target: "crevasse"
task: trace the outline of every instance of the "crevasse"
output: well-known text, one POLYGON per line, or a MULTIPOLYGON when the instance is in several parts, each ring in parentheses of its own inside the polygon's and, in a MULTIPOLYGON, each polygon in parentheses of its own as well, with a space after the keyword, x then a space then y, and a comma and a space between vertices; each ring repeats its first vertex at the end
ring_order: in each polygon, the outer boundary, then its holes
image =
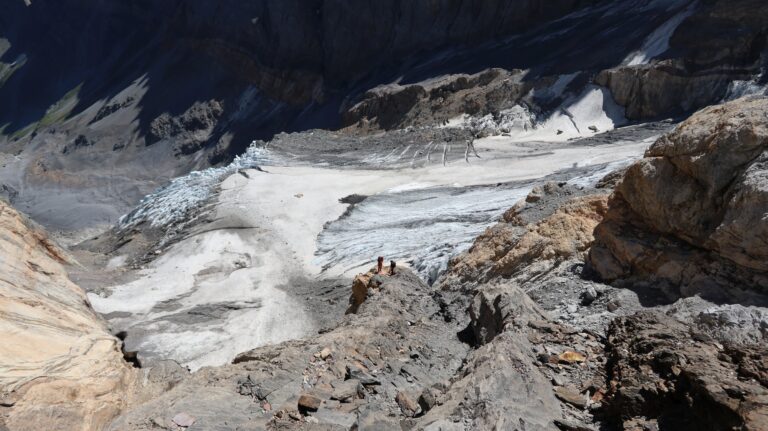
POLYGON ((170 226, 186 220, 193 211, 202 207, 215 191, 217 187, 224 179, 242 169, 248 169, 275 163, 275 157, 268 149, 254 142, 242 155, 238 156, 227 166, 209 168, 199 171, 194 171, 184 176, 176 178, 169 183, 143 198, 134 210, 120 218, 118 222, 118 229, 123 230, 135 227, 146 222, 153 227, 170 226))

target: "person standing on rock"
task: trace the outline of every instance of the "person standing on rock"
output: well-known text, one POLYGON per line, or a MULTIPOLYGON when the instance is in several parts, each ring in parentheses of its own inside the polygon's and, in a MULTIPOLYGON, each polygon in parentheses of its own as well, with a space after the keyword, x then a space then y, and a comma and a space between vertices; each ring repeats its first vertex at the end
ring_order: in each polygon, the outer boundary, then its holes
POLYGON ((383 256, 379 256, 377 260, 377 269, 376 273, 379 274, 383 273, 383 266, 384 258, 383 256))
POLYGON ((393 260, 391 261, 390 262, 390 268, 389 275, 391 276, 395 275, 396 262, 393 260))

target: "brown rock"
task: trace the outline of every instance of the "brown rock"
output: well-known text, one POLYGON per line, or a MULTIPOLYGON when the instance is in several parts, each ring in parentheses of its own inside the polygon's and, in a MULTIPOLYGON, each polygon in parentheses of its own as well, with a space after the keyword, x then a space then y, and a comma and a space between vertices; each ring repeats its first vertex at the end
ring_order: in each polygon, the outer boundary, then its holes
POLYGON ((699 341, 708 338, 695 335, 686 325, 660 313, 642 312, 629 317, 622 317, 612 323, 608 331, 609 370, 610 389, 603 401, 607 406, 606 411, 614 418, 629 423, 635 420, 652 420, 674 417, 690 429, 714 430, 729 429, 762 430, 768 428, 768 379, 761 379, 768 367, 760 358, 768 356, 767 346, 730 347, 723 350, 714 342, 699 341), (754 372, 762 368, 763 372, 754 372))
POLYGON ((359 274, 354 278, 352 288, 352 294, 349 299, 349 306, 345 314, 355 314, 366 299, 371 295, 382 285, 384 280, 383 276, 376 273, 376 269, 374 269, 364 274, 359 274))
POLYGON ((419 409, 418 403, 414 402, 409 395, 405 392, 401 390, 396 396, 395 400, 399 406, 402 412, 407 416, 411 417, 415 416, 419 409))
POLYGON ((593 232, 607 210, 607 197, 602 194, 571 199, 551 215, 537 223, 528 225, 521 231, 514 207, 505 216, 505 221, 489 229, 477 238, 468 252, 454 259, 446 276, 446 280, 473 281, 481 281, 495 277, 509 277, 529 266, 532 262, 561 260, 580 256, 588 250, 594 239, 593 232))
POLYGON ((558 362, 571 364, 576 363, 582 363, 586 361, 586 357, 578 352, 570 351, 566 351, 557 356, 559 361, 558 362))
POLYGON ((326 347, 320 352, 319 357, 324 360, 325 360, 332 356, 332 352, 330 348, 326 347))
POLYGON ((120 411, 135 371, 124 362, 119 340, 110 335, 103 321, 91 308, 84 292, 68 278, 65 265, 71 262, 66 253, 51 241, 43 231, 0 199, 0 310, 0 326, 2 335, 0 388, 15 394, 8 408, 4 408, 2 422, 10 429, 48 429, 55 425, 56 429, 104 429, 120 411), (54 425, 50 418, 57 418, 54 425))
POLYGON ((576 391, 565 387, 556 387, 554 390, 556 396, 561 400, 581 409, 586 408, 588 404, 587 399, 584 395, 580 394, 576 391))
POLYGON ((748 98, 701 110, 650 147, 644 158, 630 167, 611 198, 610 209, 604 220, 595 230, 596 242, 590 253, 589 260, 595 270, 605 279, 609 281, 629 276, 656 277, 681 288, 681 295, 688 296, 719 286, 715 291, 736 284, 757 289, 768 285, 768 223, 764 216, 768 209, 768 98, 748 98))
POLYGON ((321 405, 322 401, 319 397, 309 394, 302 394, 299 398, 298 403, 298 407, 300 411, 317 411, 321 405))

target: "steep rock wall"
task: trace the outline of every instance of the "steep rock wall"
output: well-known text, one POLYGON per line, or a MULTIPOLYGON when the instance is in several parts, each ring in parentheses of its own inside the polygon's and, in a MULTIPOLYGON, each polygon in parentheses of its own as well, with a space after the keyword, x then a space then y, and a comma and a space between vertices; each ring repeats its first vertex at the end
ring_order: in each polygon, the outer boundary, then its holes
POLYGON ((4 202, 0 201, 0 328, 4 340, 0 345, 0 396, 3 401, 0 408, 0 429, 35 430, 51 428, 73 430, 101 429, 119 412, 123 404, 123 395, 130 384, 134 372, 123 360, 118 340, 108 333, 103 322, 91 309, 83 291, 69 280, 64 265, 68 263, 67 255, 47 238, 45 234, 4 202))
POLYGON ((600 276, 609 281, 634 276, 655 278, 680 288, 683 296, 702 294, 720 296, 735 287, 765 290, 768 285, 768 225, 765 218, 768 213, 768 185, 766 181, 768 158, 768 97, 750 97, 702 110, 683 123, 673 132, 661 138, 646 151, 645 157, 630 167, 617 187, 605 219, 595 230, 596 244, 590 252, 590 261, 600 276))

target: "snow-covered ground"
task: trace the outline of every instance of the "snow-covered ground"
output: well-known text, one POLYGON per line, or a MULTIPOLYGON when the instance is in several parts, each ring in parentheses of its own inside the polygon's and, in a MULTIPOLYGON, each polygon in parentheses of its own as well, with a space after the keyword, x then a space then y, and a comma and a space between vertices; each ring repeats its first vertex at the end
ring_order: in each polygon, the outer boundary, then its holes
POLYGON ((561 144, 526 144, 509 137, 494 137, 475 141, 482 159, 455 158, 412 168, 405 162, 399 169, 380 170, 361 162, 359 168, 298 165, 265 149, 254 150, 230 167, 195 173, 180 179, 144 200, 139 209, 122 220, 128 225, 139 219, 153 224, 171 223, 192 206, 210 203, 209 222, 196 225, 186 238, 172 245, 128 283, 112 287, 111 296, 89 295, 93 306, 110 320, 114 328, 128 331, 127 349, 138 350, 143 358, 172 358, 194 369, 228 362, 238 353, 262 345, 305 336, 317 328, 304 304, 290 294, 293 279, 349 276, 381 255, 405 265, 410 263, 425 279, 433 279, 445 266, 450 257, 468 247, 474 237, 496 221, 501 213, 527 194, 530 188, 550 173, 582 167, 565 176, 573 181, 594 182, 611 168, 640 156, 654 138, 590 146, 561 144), (353 193, 369 197, 346 214, 348 206, 339 200, 353 193), (261 163, 264 170, 252 169, 261 163))
POLYGON ((444 127, 464 127, 479 131, 502 133, 516 142, 540 141, 545 142, 565 142, 572 139, 594 136, 627 124, 625 109, 618 105, 606 88, 593 85, 588 86, 578 94, 563 94, 565 88, 577 74, 561 75, 555 83, 539 96, 551 98, 564 97, 561 105, 546 117, 538 118, 521 105, 501 112, 498 119, 490 115, 479 118, 460 116, 449 121, 444 127))
MULTIPOLYGON (((670 41, 675 31, 681 25, 683 21, 694 13, 698 5, 698 1, 691 1, 690 4, 664 23, 648 36, 639 50, 631 54, 623 63, 629 66, 632 66, 645 64, 665 53, 670 48, 670 41)), ((672 6, 676 6, 677 3, 684 3, 684 1, 671 1, 672 6)))

